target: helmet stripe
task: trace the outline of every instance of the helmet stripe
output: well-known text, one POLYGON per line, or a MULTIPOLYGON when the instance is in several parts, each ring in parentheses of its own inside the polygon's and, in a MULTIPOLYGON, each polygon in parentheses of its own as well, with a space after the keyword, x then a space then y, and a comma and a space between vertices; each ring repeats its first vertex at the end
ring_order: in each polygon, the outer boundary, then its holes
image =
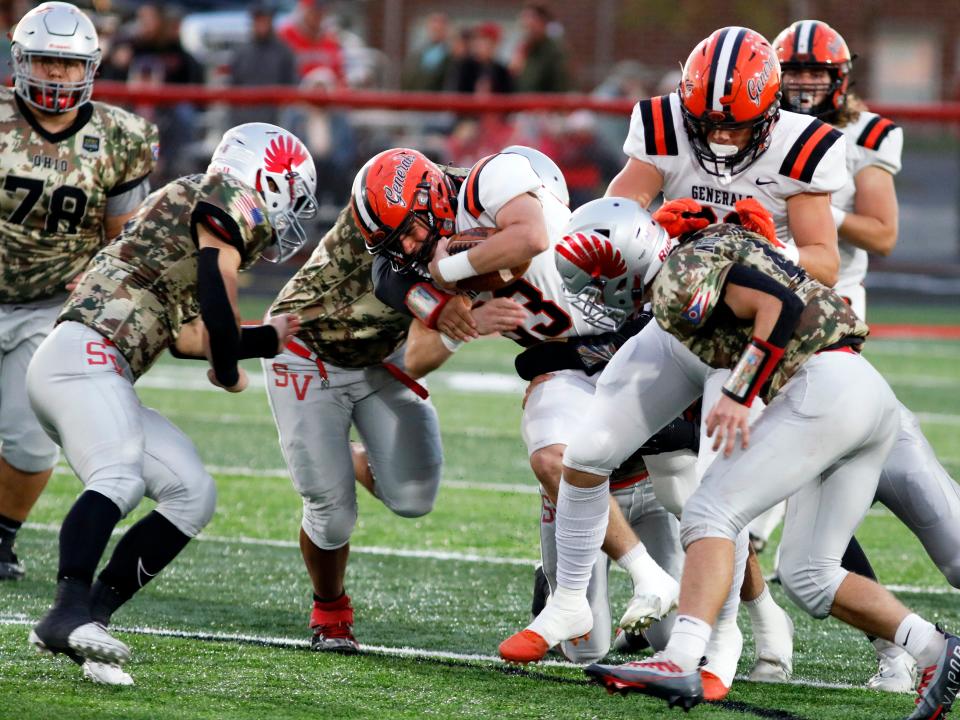
POLYGON ((732 28, 724 31, 718 41, 718 45, 711 71, 710 87, 711 109, 718 111, 723 111, 724 107, 721 100, 728 95, 732 84, 730 80, 736 61, 735 47, 738 51, 742 41, 742 37, 747 31, 743 28, 737 28, 735 33, 732 28), (716 82, 719 76, 720 82, 716 82))
POLYGON ((814 21, 803 21, 797 31, 797 42, 796 53, 799 55, 805 55, 813 52, 814 42, 814 37, 817 23, 814 21))
POLYGON ((710 63, 710 72, 707 90, 707 101, 709 104, 707 109, 719 109, 715 107, 715 87, 719 64, 718 60, 726 37, 730 29, 724 29, 717 35, 710 63))
POLYGON ((737 34, 734 40, 733 46, 731 50, 730 59, 726 74, 726 81, 724 85, 724 92, 722 96, 729 97, 733 91, 733 71, 736 66, 737 61, 740 50, 747 33, 746 28, 741 28, 737 34))
POLYGON ((358 177, 353 190, 353 205, 357 217, 363 224, 368 233, 372 234, 380 229, 379 223, 374 219, 374 214, 370 206, 366 191, 367 181, 367 177, 370 167, 368 163, 358 177))

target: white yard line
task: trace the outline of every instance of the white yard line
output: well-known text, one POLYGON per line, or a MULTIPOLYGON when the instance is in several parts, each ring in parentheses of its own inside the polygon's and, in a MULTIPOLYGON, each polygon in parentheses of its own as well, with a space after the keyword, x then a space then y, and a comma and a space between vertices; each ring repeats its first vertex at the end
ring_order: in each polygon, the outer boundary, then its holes
MULTIPOLYGON (((228 642, 247 643, 280 648, 307 648, 310 644, 309 639, 236 633, 210 632, 200 632, 141 626, 118 626, 110 626, 118 632, 153 636, 195 640, 209 642, 228 642)), ((502 665, 504 661, 498 656, 476 653, 467 653, 419 648, 362 644, 362 654, 394 657, 445 660, 467 663, 478 663, 502 665)), ((845 683, 831 683, 814 680, 792 679, 787 685, 843 690, 860 688, 859 686, 845 683)), ((0 614, 0 625, 30 627, 38 621, 23 614, 0 614)), ((530 670, 546 667, 577 669, 584 666, 560 660, 546 660, 526 667, 530 670)), ((747 676, 737 675, 738 680, 747 681, 747 676)))

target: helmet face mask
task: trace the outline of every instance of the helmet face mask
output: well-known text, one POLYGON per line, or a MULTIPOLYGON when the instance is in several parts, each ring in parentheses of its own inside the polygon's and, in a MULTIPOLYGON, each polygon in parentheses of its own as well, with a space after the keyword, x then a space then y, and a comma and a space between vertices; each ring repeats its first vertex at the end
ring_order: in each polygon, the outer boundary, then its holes
POLYGON ((649 213, 632 200, 612 197, 595 200, 580 207, 568 220, 564 236, 555 248, 555 261, 562 280, 564 291, 572 306, 579 310, 588 324, 602 331, 616 330, 635 312, 673 245, 665 230, 654 221, 649 213))
POLYGON ((267 218, 274 231, 274 243, 263 251, 262 257, 269 262, 281 262, 292 256, 307 241, 307 233, 301 221, 314 218, 318 210, 316 199, 316 173, 312 157, 300 140, 284 129, 267 123, 249 123, 232 128, 225 133, 212 158, 208 171, 219 172, 236 178, 258 193, 264 201, 267 218))
POLYGON ((840 112, 846 108, 849 75, 854 57, 838 32, 822 21, 803 20, 795 22, 778 35, 773 44, 779 58, 784 75, 784 107, 791 111, 814 116, 826 122, 834 122, 840 112), (830 80, 815 82, 809 79, 811 74, 825 70, 830 80), (807 78, 798 78, 802 72, 807 78))
POLYGON ((423 270, 431 258, 438 239, 454 233, 455 212, 451 199, 453 195, 447 179, 437 166, 416 150, 397 148, 380 153, 363 166, 355 178, 351 196, 351 207, 369 253, 386 255, 395 270, 403 272, 413 269, 423 270), (405 239, 419 228, 426 233, 413 254, 405 252, 403 245, 405 239))
POLYGON ((61 2, 46 2, 25 14, 16 27, 12 36, 11 55, 15 92, 24 102, 44 113, 59 114, 75 110, 91 99, 95 75, 101 59, 97 33, 90 19, 73 5, 61 2), (60 65, 63 79, 50 78, 49 68, 60 65))
POLYGON ((684 64, 679 90, 684 126, 698 162, 707 173, 717 176, 732 176, 745 170, 769 147, 770 133, 779 115, 781 78, 779 62, 771 46, 759 33, 743 27, 728 27, 717 30, 697 46, 684 64), (711 141, 710 134, 717 130, 750 130, 742 145, 726 145, 711 141))

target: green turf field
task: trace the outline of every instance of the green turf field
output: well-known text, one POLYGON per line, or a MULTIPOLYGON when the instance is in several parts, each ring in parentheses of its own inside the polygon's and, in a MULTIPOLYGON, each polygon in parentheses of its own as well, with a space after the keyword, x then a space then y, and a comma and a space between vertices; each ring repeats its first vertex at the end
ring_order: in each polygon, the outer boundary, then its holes
MULTIPOLYGON (((359 658, 314 654, 307 650, 310 587, 296 546, 300 501, 286 478, 264 392, 259 385, 236 397, 206 387, 203 365, 164 359, 148 376, 140 396, 191 434, 219 483, 219 508, 205 535, 115 617, 120 636, 133 647, 134 688, 103 688, 86 683, 70 661, 37 656, 26 643, 28 628, 52 599, 57 553, 56 528, 81 486, 66 467, 58 471, 17 543, 30 575, 18 584, 0 584, 0 718, 347 718, 466 717, 647 718, 673 715, 660 704, 640 697, 612 697, 585 682, 579 669, 558 662, 518 672, 493 660, 499 641, 528 622, 539 505, 519 435, 520 397, 510 389, 513 347, 506 341, 488 340, 466 347, 430 383, 440 416, 446 457, 445 481, 434 513, 422 519, 400 520, 363 492, 347 584, 357 612, 356 635, 371 650, 359 658), (486 380, 503 382, 504 392, 463 391, 464 373, 485 373, 486 380)), ((738 682, 725 704, 697 707, 693 716, 826 719, 897 718, 909 714, 913 699, 854 689, 874 672, 872 648, 854 632, 832 620, 814 622, 789 605, 797 627, 796 684, 772 686, 738 682)), ((929 438, 953 476, 960 475, 960 342, 875 340, 868 344, 868 356, 891 381, 900 398, 919 415, 929 438)), ((875 507, 858 534, 880 574, 916 610, 956 631, 960 626, 960 596, 952 592, 916 542, 888 512, 875 507)), ((612 579, 616 617, 627 596, 627 576, 617 571, 612 579)), ((932 310, 909 318, 914 322, 951 322, 950 314, 932 310)), ((872 308, 876 321, 905 322, 904 312, 872 308)), ((741 672, 753 661, 748 622, 743 622, 746 643, 741 672)))

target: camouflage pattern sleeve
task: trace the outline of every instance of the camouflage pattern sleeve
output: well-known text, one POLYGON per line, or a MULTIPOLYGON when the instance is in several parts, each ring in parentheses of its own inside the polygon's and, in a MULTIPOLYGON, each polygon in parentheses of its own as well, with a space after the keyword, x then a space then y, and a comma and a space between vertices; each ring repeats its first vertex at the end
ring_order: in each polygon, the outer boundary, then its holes
POLYGON ((273 241, 273 230, 267 218, 266 207, 259 193, 233 178, 217 173, 210 173, 203 178, 203 188, 193 211, 191 222, 204 224, 220 239, 234 246, 242 257, 241 269, 245 269, 254 264, 261 254, 273 241))
POLYGON ((284 287, 270 308, 269 314, 295 313, 300 317, 302 325, 297 337, 323 360, 338 367, 351 368, 366 367, 380 363, 405 340, 410 318, 385 305, 375 297, 372 272, 373 256, 368 252, 349 206, 340 213, 335 224, 326 234, 305 264, 284 287))
POLYGON ((724 258, 711 256, 696 252, 695 246, 691 244, 679 248, 667 259, 657 276, 653 289, 653 309, 656 320, 663 328, 681 338, 692 336, 702 330, 722 298, 724 283, 732 263, 724 258))
POLYGON ((125 110, 111 106, 102 106, 112 121, 110 129, 109 142, 114 173, 111 186, 107 188, 107 198, 116 198, 143 183, 154 169, 159 151, 159 138, 157 126, 143 118, 125 110))

